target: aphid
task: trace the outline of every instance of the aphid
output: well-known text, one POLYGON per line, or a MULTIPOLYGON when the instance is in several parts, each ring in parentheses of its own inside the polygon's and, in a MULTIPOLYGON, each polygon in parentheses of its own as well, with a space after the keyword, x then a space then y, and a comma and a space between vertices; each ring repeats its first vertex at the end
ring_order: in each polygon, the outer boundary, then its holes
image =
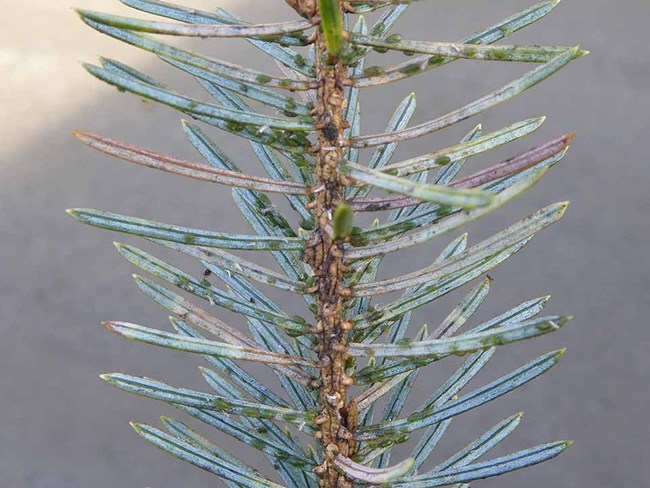
POLYGON ((337 207, 334 213, 333 222, 333 233, 335 238, 346 238, 352 233, 353 213, 352 207, 344 203, 340 203, 337 207))
POLYGON ((339 135, 337 126, 332 122, 332 114, 333 113, 329 112, 324 115, 322 121, 321 119, 322 127, 321 131, 323 135, 329 142, 334 143, 338 141, 338 135, 339 135))
POLYGON ((336 126, 331 122, 327 122, 329 123, 326 123, 322 130, 322 132, 324 136, 328 141, 332 142, 336 142, 338 138, 338 130, 336 126))

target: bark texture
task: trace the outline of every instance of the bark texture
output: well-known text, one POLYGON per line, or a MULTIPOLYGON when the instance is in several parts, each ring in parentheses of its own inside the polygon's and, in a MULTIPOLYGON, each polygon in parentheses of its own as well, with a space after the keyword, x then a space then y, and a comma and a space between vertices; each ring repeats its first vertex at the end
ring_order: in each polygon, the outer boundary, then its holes
MULTIPOLYGON (((318 130, 318 138, 311 150, 315 157, 315 192, 309 206, 314 215, 315 227, 313 238, 308 244, 305 254, 305 260, 314 270, 316 282, 312 289, 317 305, 316 322, 312 329, 317 341, 316 349, 322 365, 320 370, 319 393, 320 413, 317 419, 319 430, 316 434, 323 447, 323 463, 315 469, 320 476, 320 486, 330 488, 339 487, 343 488, 352 487, 353 483, 335 469, 333 459, 339 453, 351 457, 356 448, 352 433, 356 425, 357 414, 354 402, 348 402, 347 391, 354 381, 346 375, 346 362, 348 358, 347 338, 353 323, 345 321, 346 301, 349 293, 343 285, 345 272, 344 239, 332 237, 332 219, 337 207, 343 202, 347 178, 337 170, 343 156, 344 134, 347 124, 343 115, 345 106, 344 86, 348 75, 348 67, 344 61, 333 59, 328 55, 323 34, 317 30, 313 39, 316 50, 316 65, 318 82, 317 97, 314 113, 318 130)), ((302 15, 313 20, 319 14, 312 0, 286 0, 302 15)))

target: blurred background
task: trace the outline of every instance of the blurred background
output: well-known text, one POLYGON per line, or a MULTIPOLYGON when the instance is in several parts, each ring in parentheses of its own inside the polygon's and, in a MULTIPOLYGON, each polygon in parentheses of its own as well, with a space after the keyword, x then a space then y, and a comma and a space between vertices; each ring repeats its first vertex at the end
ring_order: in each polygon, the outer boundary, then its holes
MULTIPOLYGON (((135 241, 75 223, 64 211, 68 207, 100 208, 167 222, 234 232, 251 232, 231 202, 229 190, 119 163, 82 147, 69 135, 72 129, 88 130, 182 157, 197 158, 181 132, 179 113, 109 88, 88 76, 79 64, 104 55, 124 61, 191 94, 206 98, 190 79, 175 73, 154 57, 98 35, 82 25, 66 1, 2 0, 0 59, 0 206, 2 215, 0 337, 0 486, 10 488, 215 487, 215 478, 147 446, 128 426, 127 420, 155 422, 158 414, 181 415, 161 404, 114 390, 97 377, 101 371, 122 371, 159 378, 173 384, 205 389, 195 368, 201 358, 124 341, 99 327, 99 320, 118 319, 165 328, 165 313, 136 290, 129 276, 134 270, 115 253, 112 240, 135 241)), ((650 423, 647 418, 650 333, 646 309, 649 304, 650 162, 644 148, 650 104, 650 66, 642 44, 650 17, 650 3, 630 0, 564 0, 549 17, 512 38, 514 43, 579 44, 593 52, 528 93, 458 127, 424 138, 401 149, 397 157, 414 156, 454 142, 476 122, 489 131, 524 118, 547 114, 547 122, 537 133, 470 165, 493 163, 572 129, 578 134, 568 155, 533 191, 468 230, 474 243, 544 205, 569 198, 572 202, 565 220, 546 231, 494 273, 491 296, 478 314, 485 320, 525 300, 551 293, 547 312, 576 315, 571 325, 551 336, 503 348, 475 384, 482 384, 548 350, 568 346, 564 360, 547 375, 511 394, 456 420, 432 462, 442 459, 503 418, 523 409, 527 413, 519 429, 495 455, 556 439, 574 438, 574 448, 557 460, 494 480, 474 483, 486 487, 580 487, 647 486, 650 475, 650 423)), ((522 66, 471 62, 454 64, 410 80, 366 91, 363 96, 363 133, 382 131, 396 104, 413 90, 419 95, 415 123, 427 120, 491 91, 524 71, 522 66)), ((409 38, 457 40, 530 5, 532 1, 431 0, 415 3, 394 30, 409 38)), ((277 21, 291 17, 282 0, 185 0, 184 4, 205 9, 222 6, 252 21, 277 21)), ((271 71, 274 66, 242 41, 202 41, 189 44, 211 55, 271 71)), ((387 277, 425 265, 450 238, 393 259, 387 277)), ((245 167, 259 172, 245 141, 210 130, 222 148, 245 167)), ((451 369, 441 363, 417 383, 411 408, 427 397, 451 369)), ((413 324, 436 324, 463 294, 454 294, 418 313, 413 324)), ((200 431, 265 470, 269 467, 251 450, 205 428, 200 431)), ((77 0, 76 6, 119 13, 128 11, 115 0, 77 0)))

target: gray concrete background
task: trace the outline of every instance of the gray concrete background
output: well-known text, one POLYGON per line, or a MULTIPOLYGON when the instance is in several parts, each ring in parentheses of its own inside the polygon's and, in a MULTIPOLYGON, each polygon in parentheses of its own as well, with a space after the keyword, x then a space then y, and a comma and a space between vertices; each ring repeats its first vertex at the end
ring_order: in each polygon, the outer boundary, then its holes
MULTIPOLYGON (((128 275, 134 270, 116 255, 110 241, 124 238, 77 224, 63 212, 69 206, 95 207, 172 222, 243 232, 250 231, 233 208, 227 189, 187 181, 113 161, 77 145, 68 134, 71 129, 87 129, 181 156, 194 156, 178 125, 179 116, 171 111, 116 92, 85 75, 75 60, 93 60, 98 53, 126 60, 193 93, 200 93, 191 83, 149 58, 80 27, 65 2, 3 0, 1 63, 3 68, 0 201, 2 220, 0 338, 0 487, 42 488, 215 486, 213 477, 151 449, 128 428, 127 420, 156 422, 156 415, 175 412, 157 403, 115 391, 97 378, 99 371, 126 371, 202 388, 195 367, 199 359, 120 340, 98 326, 100 319, 122 319, 164 328, 164 313, 136 290, 128 275)), ((565 0, 548 19, 514 38, 517 42, 580 43, 593 53, 520 98, 477 118, 488 131, 530 116, 550 115, 540 132, 493 156, 507 156, 570 129, 579 133, 565 161, 528 195, 468 230, 473 243, 543 205, 565 199, 573 200, 567 217, 494 272, 493 292, 478 317, 487 318, 524 300, 548 293, 554 294, 548 312, 575 314, 574 322, 554 336, 504 348, 476 384, 481 384, 541 353, 566 345, 569 351, 560 365, 546 376, 495 403, 457 419, 434 462, 509 414, 525 409, 524 423, 498 454, 549 440, 572 437, 577 444, 559 460, 476 486, 603 487, 648 485, 650 450, 648 407, 649 338, 647 312, 650 285, 648 257, 650 172, 645 147, 650 99, 650 68, 642 46, 650 16, 650 3, 637 1, 565 0)), ((458 63, 408 82, 371 90, 364 97, 364 132, 380 131, 396 103, 414 89, 418 94, 417 121, 425 120, 486 93, 522 71, 522 67, 458 63)), ((522 1, 437 0, 414 5, 395 31, 413 37, 452 41, 530 4, 522 1)), ((282 19, 288 12, 279 0, 226 2, 249 20, 282 19)), ((254 50, 235 42, 203 42, 205 52, 255 66, 269 67, 254 50)), ((470 124, 410 144, 399 155, 415 155, 455 141, 470 124)), ((429 262, 440 241, 393 260, 389 271, 393 275, 429 262)), ((253 171, 258 171, 243 141, 212 132, 223 148, 253 171)), ((418 314, 414 323, 436 324, 460 296, 456 294, 418 314)), ((415 390, 415 403, 434 388, 451 366, 441 364, 422 377, 415 390)), ((250 462, 260 460, 246 448, 206 429, 202 430, 250 462)), ((77 1, 78 5, 122 11, 112 0, 77 1)), ((197 1, 186 3, 203 7, 220 2, 197 1)), ((471 163, 478 166, 495 159, 487 157, 471 163)))

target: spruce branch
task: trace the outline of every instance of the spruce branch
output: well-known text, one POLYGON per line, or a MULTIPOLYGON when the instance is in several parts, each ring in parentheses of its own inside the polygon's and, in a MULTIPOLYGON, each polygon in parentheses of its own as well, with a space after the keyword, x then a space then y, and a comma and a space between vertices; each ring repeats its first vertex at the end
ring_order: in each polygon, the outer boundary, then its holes
POLYGON ((482 386, 465 391, 497 351, 514 343, 555 332, 571 320, 565 315, 540 316, 550 297, 531 298, 478 325, 475 315, 494 287, 486 273, 515 255, 539 233, 562 218, 568 202, 553 203, 474 244, 466 233, 444 237, 445 249, 426 267, 377 278, 386 256, 453 233, 521 197, 564 157, 574 137, 572 131, 484 168, 460 173, 475 158, 540 130, 546 118, 537 116, 487 131, 479 122, 460 142, 399 161, 392 160, 401 143, 446 129, 522 94, 588 52, 577 46, 496 44, 512 34, 544 18, 556 8, 559 0, 543 1, 458 41, 414 40, 391 31, 412 2, 405 0, 285 0, 297 17, 280 22, 250 23, 223 8, 205 11, 159 0, 121 0, 128 8, 157 17, 153 20, 78 9, 82 21, 96 31, 155 55, 166 64, 195 79, 208 98, 188 96, 119 61, 105 58, 84 67, 95 77, 123 91, 161 103, 196 120, 182 123, 182 129, 202 160, 183 159, 96 134, 76 130, 75 137, 90 148, 137 165, 230 188, 235 203, 253 233, 236 234, 165 223, 93 209, 70 209, 71 216, 88 225, 135 236, 193 259, 202 269, 198 277, 130 244, 116 243, 117 252, 140 271, 133 278, 138 289, 170 313, 170 330, 117 321, 103 322, 108 330, 134 341, 193 354, 209 364, 198 368, 210 391, 206 392, 124 373, 107 373, 101 378, 120 389, 167 403, 204 424, 265 454, 283 484, 278 484, 178 420, 163 416, 161 429, 136 422, 131 425, 142 438, 170 454, 216 475, 229 487, 349 488, 371 484, 401 487, 467 486, 472 481, 506 473, 554 458, 571 446, 569 441, 551 442, 487 460, 481 459, 516 429, 522 414, 510 415, 425 473, 420 470, 457 418, 536 379, 557 364, 565 350, 549 352, 482 386), (537 63, 516 79, 447 113, 413 125, 417 97, 410 93, 395 109, 382 134, 363 133, 361 93, 366 88, 405 80, 456 62, 537 63), (262 71, 188 50, 166 41, 172 38, 237 38, 253 45, 278 66, 278 73, 262 71), (405 412, 409 396, 425 368, 454 355, 467 356, 454 373, 411 413, 405 412), (213 140, 213 129, 242 137, 252 148, 267 176, 248 175, 213 140), (466 285, 469 290, 441 323, 409 332, 413 312, 466 285), (266 292, 266 287, 301 297, 310 315, 285 312, 266 292), (266 364, 283 389, 279 393, 243 368, 240 363, 266 364), (367 66, 368 54, 394 51, 408 55, 408 60, 387 66, 367 66), (392 448, 418 436, 408 458, 391 462, 392 448), (361 212, 376 214, 374 224, 360 228, 361 212), (258 264, 258 254, 269 252, 278 266, 258 264), (292 213, 285 212, 271 198, 286 198, 292 213), (221 319, 220 309, 233 313, 237 323, 221 319), (377 296, 398 292, 388 303, 377 303, 377 296), (377 11, 372 26, 361 14, 377 11), (296 430, 311 441, 304 445, 296 430))

